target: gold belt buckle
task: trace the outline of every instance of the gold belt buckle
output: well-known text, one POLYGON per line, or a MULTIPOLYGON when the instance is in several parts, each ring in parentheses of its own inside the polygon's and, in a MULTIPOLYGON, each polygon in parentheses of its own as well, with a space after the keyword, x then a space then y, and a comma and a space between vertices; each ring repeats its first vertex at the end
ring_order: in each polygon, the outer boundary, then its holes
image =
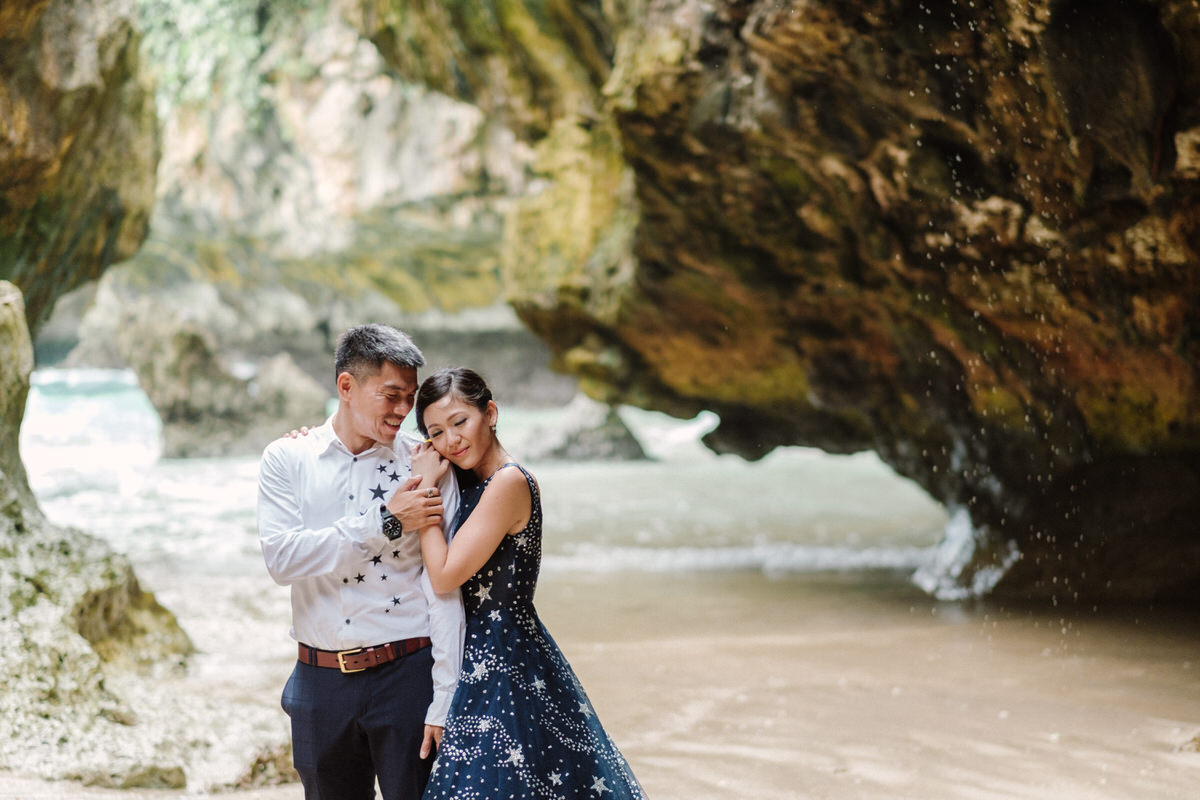
POLYGON ((366 667, 355 669, 347 669, 344 659, 345 655, 355 655, 363 652, 363 647, 354 649, 341 651, 337 652, 337 655, 340 671, 345 674, 349 674, 364 671, 366 667))

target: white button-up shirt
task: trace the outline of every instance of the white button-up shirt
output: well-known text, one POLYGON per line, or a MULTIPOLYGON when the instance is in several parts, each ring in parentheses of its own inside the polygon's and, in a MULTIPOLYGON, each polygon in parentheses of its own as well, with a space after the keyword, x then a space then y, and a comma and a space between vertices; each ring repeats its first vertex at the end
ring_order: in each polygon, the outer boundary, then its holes
MULTIPOLYGON (((421 636, 432 638, 434 698, 426 714, 426 724, 443 726, 461 665, 465 621, 459 590, 437 596, 423 568, 418 536, 411 532, 392 542, 382 532, 381 507, 411 474, 411 450, 419 440, 402 432, 392 448, 379 445, 353 455, 334 433, 332 418, 302 437, 276 439, 262 454, 259 473, 258 522, 260 543, 269 574, 278 584, 291 586, 292 636, 300 642, 324 650, 345 650, 421 636)), ((459 503, 452 469, 441 483, 445 528, 454 519, 459 503)))

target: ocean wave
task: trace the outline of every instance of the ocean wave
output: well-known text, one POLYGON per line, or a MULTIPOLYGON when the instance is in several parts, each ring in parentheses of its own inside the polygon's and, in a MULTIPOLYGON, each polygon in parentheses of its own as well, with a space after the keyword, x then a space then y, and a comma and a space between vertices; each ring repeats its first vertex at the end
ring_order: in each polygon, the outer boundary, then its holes
POLYGON ((934 548, 912 547, 873 547, 859 549, 841 546, 821 546, 774 543, 749 546, 714 547, 674 547, 666 548, 582 545, 568 553, 552 553, 543 556, 542 568, 549 572, 577 572, 600 573, 624 571, 675 573, 714 571, 761 571, 767 575, 825 572, 850 572, 876 570, 913 571, 925 565, 931 557, 934 548))

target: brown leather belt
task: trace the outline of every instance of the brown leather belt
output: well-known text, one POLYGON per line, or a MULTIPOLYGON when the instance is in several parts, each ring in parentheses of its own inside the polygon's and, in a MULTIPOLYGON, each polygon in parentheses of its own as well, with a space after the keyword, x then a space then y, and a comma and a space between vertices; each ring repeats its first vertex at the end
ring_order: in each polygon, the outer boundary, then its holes
POLYGON ((321 650, 300 642, 298 650, 298 659, 303 663, 318 667, 338 669, 344 673, 358 672, 387 663, 430 646, 432 642, 429 637, 417 637, 374 646, 338 651, 321 650))

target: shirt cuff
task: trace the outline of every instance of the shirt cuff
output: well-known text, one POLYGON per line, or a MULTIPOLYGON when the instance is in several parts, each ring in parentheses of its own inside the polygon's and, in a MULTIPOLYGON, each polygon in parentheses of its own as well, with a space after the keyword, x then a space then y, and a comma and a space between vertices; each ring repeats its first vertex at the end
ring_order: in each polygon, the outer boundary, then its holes
POLYGON ((454 692, 451 690, 440 691, 435 689, 433 699, 426 713, 425 724, 435 726, 444 727, 454 692))

